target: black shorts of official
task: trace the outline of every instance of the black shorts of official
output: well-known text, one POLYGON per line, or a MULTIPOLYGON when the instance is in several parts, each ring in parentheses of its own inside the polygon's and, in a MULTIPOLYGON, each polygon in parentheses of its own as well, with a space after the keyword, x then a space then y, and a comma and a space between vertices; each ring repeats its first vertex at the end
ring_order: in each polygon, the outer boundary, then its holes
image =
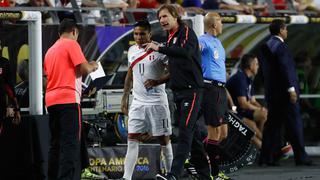
POLYGON ((224 87, 220 86, 214 84, 204 83, 204 89, 203 100, 201 106, 201 112, 205 120, 206 125, 210 125, 216 127, 227 123, 225 116, 226 115, 228 106, 227 105, 227 95, 226 90, 224 87))
POLYGON ((250 120, 254 121, 254 111, 252 110, 247 110, 239 108, 240 109, 237 109, 238 114, 237 112, 237 114, 240 119, 246 118, 250 120))

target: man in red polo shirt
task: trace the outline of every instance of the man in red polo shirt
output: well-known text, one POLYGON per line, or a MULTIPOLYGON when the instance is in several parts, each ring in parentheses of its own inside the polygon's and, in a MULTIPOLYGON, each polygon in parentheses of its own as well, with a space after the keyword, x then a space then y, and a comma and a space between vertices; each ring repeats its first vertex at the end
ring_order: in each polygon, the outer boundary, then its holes
POLYGON ((81 127, 81 111, 80 106, 81 88, 82 76, 96 70, 98 66, 96 62, 92 62, 88 63, 83 54, 80 46, 77 41, 79 30, 75 22, 70 19, 64 19, 59 26, 59 33, 60 37, 50 49, 46 52, 44 63, 44 70, 47 77, 47 83, 45 101, 49 114, 49 125, 51 133, 49 155, 48 178, 50 180, 67 180, 80 179, 80 171, 76 168, 80 168, 80 149, 81 127))

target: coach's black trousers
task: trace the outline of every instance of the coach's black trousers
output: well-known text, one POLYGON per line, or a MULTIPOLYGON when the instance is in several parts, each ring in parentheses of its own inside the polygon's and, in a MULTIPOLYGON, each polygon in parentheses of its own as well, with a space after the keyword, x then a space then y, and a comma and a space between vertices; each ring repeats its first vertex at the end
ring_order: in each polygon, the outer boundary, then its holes
POLYGON ((198 112, 199 114, 202 98, 202 88, 197 90, 174 91, 174 98, 177 109, 178 116, 179 130, 177 149, 176 148, 175 154, 172 165, 171 172, 174 176, 178 178, 180 176, 184 166, 185 161, 188 157, 190 152, 192 153, 192 157, 198 160, 194 162, 202 162, 195 164, 196 168, 202 179, 210 179, 210 171, 203 144, 196 136, 198 135, 200 136, 196 123, 198 119, 198 112))

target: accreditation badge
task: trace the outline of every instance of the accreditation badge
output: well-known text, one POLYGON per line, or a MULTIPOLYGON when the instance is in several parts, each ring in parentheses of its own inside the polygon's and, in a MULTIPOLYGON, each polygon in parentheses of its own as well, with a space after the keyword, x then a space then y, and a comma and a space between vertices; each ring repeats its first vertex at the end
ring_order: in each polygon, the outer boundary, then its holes
POLYGON ((215 60, 219 59, 219 54, 217 50, 214 50, 213 56, 215 60))

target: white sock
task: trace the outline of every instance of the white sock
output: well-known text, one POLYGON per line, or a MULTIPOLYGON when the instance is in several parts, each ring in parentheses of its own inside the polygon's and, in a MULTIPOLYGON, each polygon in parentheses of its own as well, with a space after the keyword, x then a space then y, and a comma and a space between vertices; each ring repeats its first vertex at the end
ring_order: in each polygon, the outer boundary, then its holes
POLYGON ((161 146, 161 151, 163 152, 165 163, 164 161, 165 165, 165 168, 167 173, 171 171, 171 167, 173 159, 173 152, 171 142, 170 142, 165 146, 161 146))
POLYGON ((124 164, 124 173, 123 178, 127 180, 131 180, 132 178, 133 173, 138 156, 139 150, 139 142, 137 141, 128 140, 127 151, 124 164))

